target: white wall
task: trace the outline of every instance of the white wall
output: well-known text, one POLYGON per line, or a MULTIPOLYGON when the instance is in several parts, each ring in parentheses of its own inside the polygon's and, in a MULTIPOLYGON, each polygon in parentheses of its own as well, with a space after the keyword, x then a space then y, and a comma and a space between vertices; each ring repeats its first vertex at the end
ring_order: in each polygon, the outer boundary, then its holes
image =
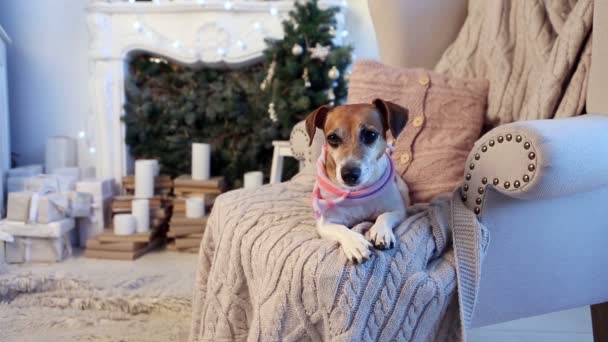
MULTIPOLYGON (((8 49, 9 75, 9 84, 11 111, 11 146, 13 151, 19 155, 18 164, 42 163, 44 159, 45 143, 48 137, 58 135, 77 136, 79 131, 92 129, 90 120, 88 91, 87 30, 84 11, 88 0, 0 0, 0 23, 12 38, 14 43, 8 49)), ((347 27, 349 34, 347 40, 355 46, 355 57, 378 59, 378 51, 367 6, 367 0, 348 0, 347 27)))
MULTIPOLYGON (((349 35, 347 41, 349 41, 355 48, 354 54, 357 59, 372 59, 379 60, 379 53, 373 26, 367 5, 368 0, 352 0, 348 0, 347 19, 346 24, 349 35)), ((384 1, 382 0, 369 0, 370 1, 384 1)))
POLYGON ((87 76, 88 71, 87 52, 87 31, 84 9, 89 0, 0 0, 0 22, 14 42, 8 48, 11 145, 13 152, 18 153, 18 164, 43 163, 46 138, 56 135, 65 135, 76 137, 79 131, 84 130, 89 110, 87 76))

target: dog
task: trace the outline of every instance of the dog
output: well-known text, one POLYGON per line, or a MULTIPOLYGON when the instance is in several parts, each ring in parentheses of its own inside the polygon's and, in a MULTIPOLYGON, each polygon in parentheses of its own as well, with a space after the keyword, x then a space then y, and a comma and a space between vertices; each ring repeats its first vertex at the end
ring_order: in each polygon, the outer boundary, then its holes
POLYGON ((386 150, 391 146, 387 143, 388 131, 395 138, 402 132, 408 120, 408 112, 405 108, 384 100, 376 99, 370 104, 355 104, 333 107, 321 106, 306 117, 306 128, 311 145, 317 128, 321 129, 325 136, 325 143, 317 164, 317 178, 311 198, 317 219, 317 230, 321 238, 339 242, 347 258, 357 265, 370 259, 372 246, 381 250, 394 247, 396 239, 392 230, 405 219, 409 198, 407 186, 400 176, 395 176, 394 165, 386 150), (367 222, 374 222, 370 229, 364 235, 350 228, 367 222))

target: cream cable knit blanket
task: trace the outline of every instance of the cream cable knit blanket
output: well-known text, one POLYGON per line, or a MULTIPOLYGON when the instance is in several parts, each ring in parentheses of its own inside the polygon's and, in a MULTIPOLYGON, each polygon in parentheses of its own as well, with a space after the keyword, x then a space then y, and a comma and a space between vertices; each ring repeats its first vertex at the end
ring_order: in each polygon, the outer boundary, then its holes
POLYGON ((437 66, 436 71, 462 77, 475 77, 488 79, 490 83, 487 122, 494 126, 521 120, 571 117, 582 113, 586 98, 588 76, 591 60, 591 38, 593 15, 593 0, 525 0, 521 1, 501 0, 469 0, 469 14, 455 42, 447 49, 437 66))
POLYGON ((291 181, 251 190, 232 191, 219 197, 211 214, 201 246, 194 297, 190 341, 363 341, 378 340, 427 341, 431 340, 448 341, 459 340, 461 335, 456 298, 456 264, 449 227, 454 220, 471 230, 461 232, 472 247, 461 255, 467 262, 460 287, 471 290, 465 295, 463 305, 472 308, 480 247, 482 227, 477 225, 473 214, 461 205, 455 207, 449 196, 442 196, 429 205, 411 208, 407 220, 395 230, 400 244, 390 251, 376 251, 368 262, 356 267, 344 257, 337 244, 319 239, 315 227, 315 221, 309 198, 315 180, 311 173, 298 175, 291 181))

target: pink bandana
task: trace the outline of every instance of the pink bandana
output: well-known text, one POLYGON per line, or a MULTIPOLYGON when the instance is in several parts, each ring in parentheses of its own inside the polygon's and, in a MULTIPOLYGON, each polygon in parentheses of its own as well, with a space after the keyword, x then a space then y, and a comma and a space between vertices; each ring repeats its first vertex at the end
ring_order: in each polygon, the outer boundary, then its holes
MULTIPOLYGON (((317 161, 317 171, 316 182, 311 197, 312 205, 315 211, 316 218, 319 219, 325 212, 328 208, 333 208, 337 205, 360 205, 377 197, 385 193, 389 186, 390 182, 394 180, 395 175, 394 164, 388 153, 384 154, 382 158, 387 158, 389 167, 385 169, 383 175, 374 183, 368 186, 358 190, 352 191, 345 190, 338 187, 331 182, 327 176, 325 167, 326 145, 324 145, 321 153, 317 161)), ((389 145, 389 150, 393 147, 389 145)))

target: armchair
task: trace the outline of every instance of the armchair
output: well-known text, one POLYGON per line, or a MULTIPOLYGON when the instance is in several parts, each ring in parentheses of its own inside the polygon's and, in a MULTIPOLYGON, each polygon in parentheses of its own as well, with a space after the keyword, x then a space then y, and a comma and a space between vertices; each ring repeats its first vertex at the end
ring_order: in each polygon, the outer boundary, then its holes
MULTIPOLYGON (((607 274, 608 260, 608 211, 605 204, 608 193, 608 162, 603 158, 608 152, 608 115, 585 115, 577 118, 518 122, 501 126, 487 133, 476 143, 467 160, 464 173, 462 195, 468 208, 475 211, 489 232, 490 238, 478 283, 478 292, 460 296, 464 324, 469 327, 477 327, 584 305, 591 305, 594 336, 597 341, 608 339, 608 303, 596 304, 608 301, 607 274)), ((466 1, 450 2, 451 10, 447 11, 433 1, 420 5, 410 1, 387 0, 383 1, 368 1, 383 62, 404 67, 433 66, 450 42, 434 40, 434 46, 416 45, 416 38, 428 36, 427 25, 415 26, 402 19, 408 11, 421 10, 417 6, 423 6, 427 22, 434 22, 436 34, 453 39, 463 23, 466 12, 466 1)), ((597 0, 593 5, 592 57, 587 91, 586 108, 589 113, 608 114, 608 61, 608 4, 597 0)))
MULTIPOLYGON (((310 211, 309 197, 313 182, 314 163, 320 151, 323 134, 316 134, 311 147, 301 123, 294 127, 291 138, 292 155, 301 161, 302 172, 291 181, 250 190, 231 191, 219 197, 211 214, 200 249, 190 341, 262 339, 321 340, 325 337, 346 340, 422 340, 440 337, 423 334, 432 330, 445 337, 458 329, 451 292, 458 281, 462 322, 467 327, 476 327, 608 300, 608 290, 604 287, 608 274, 602 272, 608 265, 608 234, 602 233, 608 214, 601 201, 608 192, 608 162, 600 159, 608 150, 603 134, 608 130, 608 116, 587 115, 571 119, 530 121, 507 124, 490 131, 476 143, 467 160, 461 192, 453 197, 442 196, 428 207, 409 207, 410 218, 397 229, 401 243, 388 253, 378 253, 372 264, 350 266, 332 244, 318 239, 310 211), (454 249, 450 245, 449 224, 459 220, 468 222, 480 243, 463 249, 458 246, 467 240, 457 228, 453 232, 454 249), (480 251, 486 252, 483 264, 478 263, 480 251), (464 272, 453 267, 469 267, 464 272), (484 226, 478 226, 475 213, 484 226)), ((369 2, 383 60, 389 64, 405 66, 428 66, 434 64, 450 41, 440 39, 429 45, 407 46, 426 34, 427 25, 410 25, 399 15, 392 15, 395 10, 406 11, 415 6, 434 19, 434 35, 453 38, 464 18, 466 1, 452 1, 448 11, 441 1, 382 0, 369 2), (402 44, 384 35, 394 33, 402 44), (416 53, 397 53, 395 48, 416 53)), ((608 326, 606 306, 596 306, 594 320, 598 339, 603 338, 601 328, 608 326)), ((589 89, 588 103, 595 113, 608 113, 608 102, 589 89)), ((608 46, 608 35, 598 38, 594 36, 594 68, 605 72, 608 67, 598 67, 606 58, 595 59, 598 45, 608 46)), ((603 73, 601 78, 591 75, 589 85, 606 88, 608 75, 603 73)), ((608 6, 597 6, 596 16, 608 17, 608 6)), ((608 20, 594 22, 594 29, 601 29, 608 20)))

